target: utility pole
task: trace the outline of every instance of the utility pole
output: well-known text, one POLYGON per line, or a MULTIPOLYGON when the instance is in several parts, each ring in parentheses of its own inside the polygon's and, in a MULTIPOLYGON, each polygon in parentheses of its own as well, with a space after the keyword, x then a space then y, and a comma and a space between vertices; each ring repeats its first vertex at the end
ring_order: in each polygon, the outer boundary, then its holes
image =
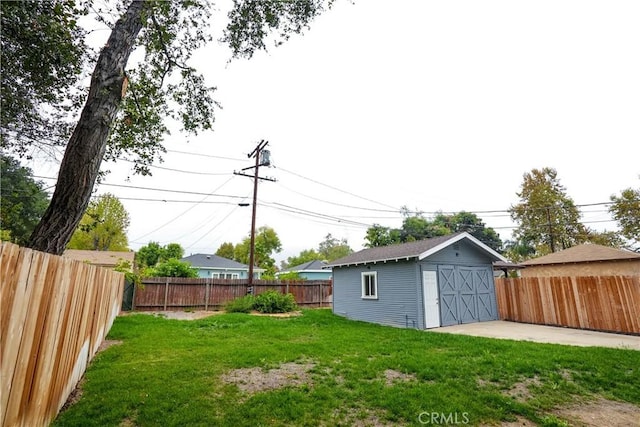
POLYGON ((248 283, 250 287, 253 283, 255 257, 255 229, 257 206, 257 200, 258 180, 265 180, 275 182, 275 179, 259 177, 259 166, 270 166, 270 152, 264 149, 267 145, 269 141, 261 140, 253 151, 248 154, 248 158, 255 157, 255 166, 250 166, 241 170, 243 171, 254 168, 254 175, 250 175, 240 172, 234 172, 235 175, 240 175, 254 178, 252 214, 250 244, 248 283))

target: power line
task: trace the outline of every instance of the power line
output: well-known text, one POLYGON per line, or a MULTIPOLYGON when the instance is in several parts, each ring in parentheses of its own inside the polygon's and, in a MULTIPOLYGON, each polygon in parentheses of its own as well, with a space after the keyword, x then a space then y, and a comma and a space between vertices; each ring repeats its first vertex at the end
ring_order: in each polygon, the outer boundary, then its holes
MULTIPOLYGON (((117 197, 121 200, 133 201, 152 202, 169 203, 173 203, 206 204, 217 204, 236 205, 236 202, 222 201, 217 201, 195 200, 184 200, 162 199, 143 198, 127 197, 117 197)), ((100 197, 99 194, 91 197, 94 198, 100 197)))
POLYGON ((305 215, 316 217, 324 219, 328 219, 336 221, 336 222, 369 227, 372 224, 368 224, 356 221, 351 220, 347 220, 343 218, 311 211, 283 204, 276 202, 271 202, 271 204, 279 207, 278 209, 290 212, 301 213, 305 215))
MULTIPOLYGON (((282 187, 289 191, 314 200, 329 204, 356 209, 384 212, 397 212, 401 210, 391 205, 385 204, 379 201, 370 199, 319 181, 302 175, 296 172, 275 166, 277 168, 285 172, 314 183, 331 189, 366 201, 390 208, 392 210, 386 210, 360 207, 337 203, 322 199, 317 198, 304 194, 283 186, 282 187)), ((176 150, 165 150, 170 152, 194 156, 245 162, 247 159, 220 156, 176 150)), ((436 211, 432 212, 422 211, 409 211, 409 213, 434 215, 441 214, 455 214, 461 211, 436 211)), ((509 213, 509 210, 471 210, 466 212, 477 214, 504 213, 509 213)), ((604 205, 609 205, 613 202, 601 202, 594 203, 575 205, 577 207, 582 207, 604 205)), ((197 172, 184 171, 175 169, 176 172, 191 173, 197 173, 197 172)), ((166 168, 168 171, 173 169, 166 168)), ((208 174, 206 173, 198 173, 200 174, 208 174)))
MULTIPOLYGON (((208 196, 219 197, 226 197, 234 199, 246 199, 246 196, 225 195, 179 190, 173 190, 118 184, 101 183, 100 185, 182 194, 192 194, 205 196, 202 200, 197 201, 133 198, 120 198, 124 200, 176 203, 192 203, 196 204, 173 219, 154 230, 133 240, 134 242, 166 226, 199 204, 232 204, 232 202, 218 202, 205 200, 208 196)), ((340 225, 360 228, 373 226, 368 223, 356 221, 349 218, 377 218, 360 216, 336 216, 315 212, 276 202, 261 202, 264 206, 294 215, 303 216, 318 223, 327 224, 340 224, 340 225)), ((490 217, 510 217, 510 210, 484 210, 480 211, 463 211, 473 214, 480 214, 495 213, 504 215, 494 215, 490 217)), ((400 212, 397 210, 387 210, 344 205, 320 199, 315 199, 318 201, 349 208, 383 212, 400 212)), ((604 206, 611 205, 612 201, 594 203, 574 204, 576 208, 596 206, 604 206)), ((609 219, 606 220, 581 221, 580 224, 615 223, 615 220, 609 219)), ((487 227, 497 230, 519 228, 515 226, 498 226, 496 227, 487 227)), ((581 215, 593 213, 604 213, 608 210, 582 211, 581 215)), ((316 183, 316 181, 288 171, 284 171, 316 183)), ((397 217, 380 217, 376 219, 387 219, 402 218, 402 215, 397 217)), ((34 178, 47 179, 57 179, 52 177, 34 176, 34 178)), ((354 194, 325 185, 330 188, 349 194, 354 194)), ((447 214, 447 212, 437 211, 430 214, 447 214)), ((563 206, 553 206, 552 209, 563 209, 563 206)), ((355 195, 354 196, 368 201, 377 202, 355 195)), ((216 191, 228 182, 233 176, 229 180, 215 190, 216 191)), ((228 217, 227 215, 216 227, 228 217)), ((548 208, 537 208, 545 211, 548 208)), ((215 227, 204 234, 210 233, 215 227)), ((449 212, 454 215, 459 212, 449 212)), ((565 226, 570 224, 559 224, 565 226)), ((419 212, 424 214, 429 212, 419 212)), ((189 247, 193 246, 196 242, 189 247)))
MULTIPOLYGON (((206 196, 219 197, 226 197, 230 198, 241 199, 245 197, 243 196, 218 194, 199 192, 180 190, 175 190, 163 189, 148 187, 137 186, 121 184, 101 183, 100 182, 99 186, 106 186, 126 188, 137 189, 149 191, 165 192, 181 194, 202 195, 206 196)), ((57 179, 52 177, 33 176, 40 179, 57 179)), ((232 175, 230 179, 234 178, 232 175)))
POLYGON ((219 226, 232 214, 237 210, 239 206, 237 206, 233 209, 224 217, 210 229, 206 232, 202 234, 202 236, 190 245, 186 247, 185 246, 185 250, 190 248, 194 246, 195 244, 199 242, 205 237, 219 226))
MULTIPOLYGON (((132 240, 137 241, 161 229, 176 220, 184 215, 192 209, 199 205, 197 202, 187 209, 182 212, 172 219, 153 230, 147 233, 132 240)), ((211 194, 205 195, 205 199, 211 195, 213 195, 212 193, 219 190, 221 188, 234 178, 233 174, 229 179, 222 184, 220 186, 213 190, 211 194)))
POLYGON ((312 222, 317 224, 328 225, 332 226, 339 225, 344 228, 347 228, 361 230, 364 228, 369 228, 362 225, 355 225, 338 220, 332 220, 328 219, 324 220, 322 216, 308 214, 298 211, 281 208, 274 206, 265 205, 264 207, 283 212, 283 216, 284 215, 290 216, 296 218, 305 217, 304 220, 307 223, 312 222))
MULTIPOLYGON (((176 190, 162 189, 121 184, 100 183, 99 185, 119 187, 146 190, 150 191, 167 192, 181 194, 203 195, 216 197, 243 198, 246 196, 226 195, 221 195, 209 193, 197 192, 181 190, 176 190)), ((465 212, 473 214, 501 213, 506 214, 510 214, 510 209, 503 210, 473 210, 451 211, 435 211, 431 212, 419 211, 415 213, 434 215, 441 214, 456 214, 460 212, 465 212)), ((381 210, 340 204, 331 202, 324 200, 306 196, 315 200, 344 207, 350 207, 356 209, 384 212, 400 212, 400 210, 381 210)), ((613 202, 599 202, 597 203, 577 204, 573 205, 578 208, 582 207, 610 205, 613 202)), ((34 178, 55 180, 58 178, 34 175, 34 178)), ((548 209, 563 209, 563 206, 552 206, 548 209)), ((600 212, 607 212, 605 211, 586 211, 583 213, 600 212)), ((547 206, 543 208, 533 208, 540 210, 547 210, 547 206)), ((295 193, 298 193, 285 187, 284 188, 295 193)), ((46 188, 53 188, 55 184, 46 188)), ((501 216, 509 216, 507 215, 498 215, 501 216)), ((369 200, 365 198, 363 200, 369 200)))
POLYGON ((304 197, 324 203, 342 207, 350 208, 354 209, 370 211, 379 212, 393 213, 397 213, 400 211, 396 209, 391 210, 387 209, 378 209, 361 207, 344 204, 333 202, 308 195, 291 189, 281 184, 279 185, 286 190, 304 197))
MULTIPOLYGON (((232 174, 228 172, 218 173, 204 172, 194 171, 190 171, 178 169, 159 166, 153 165, 144 165, 156 169, 188 174, 202 175, 209 176, 220 176, 229 175, 232 174)), ((139 162, 121 158, 118 158, 118 160, 134 164, 138 164, 139 162)))
POLYGON ((307 180, 316 184, 321 185, 339 192, 370 202, 389 208, 394 209, 394 211, 400 211, 400 209, 390 205, 385 204, 381 202, 363 197, 358 195, 338 188, 327 184, 325 184, 313 179, 305 177, 301 175, 291 171, 289 171, 283 168, 277 168, 285 172, 306 180, 307 180))
POLYGON ((220 156, 197 153, 183 151, 173 150, 166 150, 167 152, 171 152, 181 154, 196 156, 203 157, 220 159, 225 160, 237 161, 246 162, 246 159, 220 156))

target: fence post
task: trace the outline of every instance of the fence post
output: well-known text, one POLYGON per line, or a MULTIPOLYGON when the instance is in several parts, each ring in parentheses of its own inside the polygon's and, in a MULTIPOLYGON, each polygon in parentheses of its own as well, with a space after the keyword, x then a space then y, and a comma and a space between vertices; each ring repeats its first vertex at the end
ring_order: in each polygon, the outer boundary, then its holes
POLYGON ((132 298, 131 307, 131 311, 135 311, 135 305, 136 293, 138 285, 137 285, 134 280, 133 287, 132 298))
POLYGON ((209 291, 209 278, 207 278, 205 284, 205 311, 208 311, 208 307, 209 291))
POLYGON ((167 309, 168 290, 169 283, 169 279, 167 276, 165 283, 164 303, 164 311, 168 310, 167 309))

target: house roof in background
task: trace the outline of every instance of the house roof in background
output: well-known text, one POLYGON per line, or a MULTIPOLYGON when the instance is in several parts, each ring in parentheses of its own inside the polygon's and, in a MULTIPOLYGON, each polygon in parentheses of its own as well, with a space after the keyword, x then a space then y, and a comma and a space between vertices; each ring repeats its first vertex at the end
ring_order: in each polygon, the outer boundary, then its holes
POLYGON ((640 260, 640 254, 626 250, 619 249, 595 244, 582 244, 557 252, 522 262, 521 264, 525 266, 531 266, 553 264, 592 262, 603 261, 626 260, 640 260))
POLYGON ((501 255, 465 231, 458 233, 417 241, 365 249, 334 261, 328 264, 329 267, 353 265, 401 260, 414 258, 423 259, 461 240, 466 239, 486 252, 496 261, 500 261, 507 262, 506 258, 501 255))
POLYGON ((328 270, 323 267, 327 266, 327 262, 316 260, 294 266, 281 270, 283 272, 300 272, 304 271, 308 272, 312 271, 313 272, 325 272, 328 270))
POLYGON ((133 264, 135 255, 135 252, 131 251, 127 252, 115 251, 102 251, 86 250, 68 249, 64 251, 63 256, 69 258, 94 265, 110 267, 114 267, 122 260, 127 261, 133 264))
MULTIPOLYGON (((204 269, 216 269, 239 270, 248 270, 249 266, 214 254, 202 254, 195 254, 182 258, 181 261, 190 263, 194 267, 204 269)), ((255 271, 263 271, 263 269, 256 268, 255 271)))

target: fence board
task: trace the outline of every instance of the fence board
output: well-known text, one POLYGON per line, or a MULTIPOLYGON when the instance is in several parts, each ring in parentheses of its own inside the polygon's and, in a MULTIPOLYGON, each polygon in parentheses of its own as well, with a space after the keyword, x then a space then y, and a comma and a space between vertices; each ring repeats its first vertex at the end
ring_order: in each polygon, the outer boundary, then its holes
MULTIPOLYGON (((144 278, 142 282, 142 286, 135 289, 134 302, 134 310, 189 309, 220 310, 226 302, 245 295, 249 293, 249 285, 247 279, 161 278, 144 278)), ((307 281, 282 281, 254 280, 251 286, 253 295, 257 295, 270 290, 274 290, 284 293, 291 293, 300 307, 321 307, 330 305, 326 300, 332 293, 332 282, 323 280, 307 281)))
POLYGON ((555 277, 496 278, 496 296, 498 303, 498 312, 501 319, 527 323, 533 323, 632 334, 640 334, 640 276, 566 276, 555 277))
POLYGON ((119 311, 124 283, 124 275, 117 272, 2 242, 0 246, 0 270, 2 274, 0 285, 0 305, 2 309, 0 320, 0 426, 24 425, 35 426, 46 426, 52 421, 81 377, 119 311))

